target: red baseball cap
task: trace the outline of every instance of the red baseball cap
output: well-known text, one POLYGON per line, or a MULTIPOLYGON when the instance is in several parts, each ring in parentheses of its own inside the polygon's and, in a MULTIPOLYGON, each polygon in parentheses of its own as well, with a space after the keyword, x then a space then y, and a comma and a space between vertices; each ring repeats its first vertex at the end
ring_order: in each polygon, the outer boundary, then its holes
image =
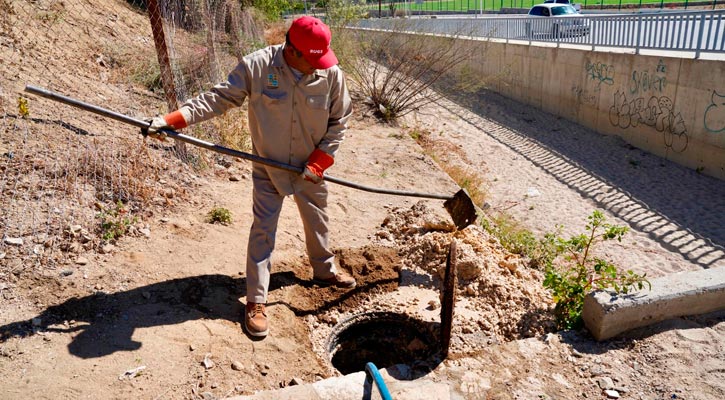
POLYGON ((289 39, 293 46, 302 53, 305 60, 316 69, 327 69, 339 63, 338 60, 330 47, 331 33, 329 27, 320 20, 314 17, 308 16, 303 16, 293 21, 288 31, 289 39))

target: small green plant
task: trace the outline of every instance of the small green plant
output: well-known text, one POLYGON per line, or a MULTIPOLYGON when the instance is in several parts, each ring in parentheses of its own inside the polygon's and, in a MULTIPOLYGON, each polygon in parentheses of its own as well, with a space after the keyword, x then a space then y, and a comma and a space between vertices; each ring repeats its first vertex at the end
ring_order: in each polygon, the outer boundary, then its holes
POLYGON ((212 224, 217 223, 224 225, 229 225, 232 221, 232 217, 231 213, 228 209, 219 207, 215 207, 208 213, 207 217, 207 221, 212 224))
POLYGON ((133 224, 137 222, 137 218, 130 216, 127 209, 120 200, 119 200, 113 208, 103 209, 101 211, 97 216, 101 222, 101 233, 104 241, 114 241, 125 235, 133 224))
POLYGON ((651 284, 646 278, 646 274, 640 275, 629 270, 622 272, 613 264, 603 259, 592 256, 592 249, 595 244, 608 240, 621 240, 629 229, 625 227, 607 224, 602 211, 596 210, 588 218, 588 222, 586 226, 587 233, 574 236, 567 240, 556 237, 557 252, 563 256, 563 264, 559 266, 549 263, 546 269, 543 285, 552 292, 555 305, 554 311, 560 328, 575 329, 582 326, 581 315, 585 296, 593 290, 614 290, 617 294, 626 293, 635 288, 640 289, 644 288, 645 284, 651 288, 651 284))
POLYGON ((409 134, 412 139, 416 141, 418 141, 422 136, 423 134, 424 133, 419 130, 414 128, 415 129, 410 130, 409 134))
POLYGON ((490 223, 484 221, 483 227, 487 231, 498 238, 502 246, 512 253, 523 255, 529 258, 529 266, 536 268, 542 268, 548 265, 555 259, 558 254, 556 242, 557 233, 546 233, 542 239, 537 239, 535 235, 529 230, 524 228, 512 218, 505 214, 501 214, 490 223))
POLYGON ((42 12, 38 14, 37 13, 37 18, 42 21, 45 22, 51 23, 55 23, 63 20, 65 16, 65 12, 61 11, 48 11, 46 12, 42 12))

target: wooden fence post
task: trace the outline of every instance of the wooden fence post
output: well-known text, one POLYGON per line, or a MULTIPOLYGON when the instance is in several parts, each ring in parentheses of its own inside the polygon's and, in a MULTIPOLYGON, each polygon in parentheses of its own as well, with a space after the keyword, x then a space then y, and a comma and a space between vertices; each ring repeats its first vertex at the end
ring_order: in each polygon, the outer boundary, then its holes
MULTIPOLYGON (((148 0, 147 2, 150 21, 158 60, 160 68, 160 73, 169 112, 176 110, 179 107, 176 93, 173 74, 170 63, 162 19, 159 6, 157 0, 148 0)), ((180 141, 175 141, 175 149, 178 156, 183 160, 187 159, 185 144, 180 141)))
POLYGON ((220 79, 219 74, 219 70, 216 52, 214 43, 215 29, 216 22, 215 17, 212 13, 211 8, 210 0, 202 0, 202 12, 204 21, 206 28, 207 53, 209 65, 210 80, 215 83, 220 79))

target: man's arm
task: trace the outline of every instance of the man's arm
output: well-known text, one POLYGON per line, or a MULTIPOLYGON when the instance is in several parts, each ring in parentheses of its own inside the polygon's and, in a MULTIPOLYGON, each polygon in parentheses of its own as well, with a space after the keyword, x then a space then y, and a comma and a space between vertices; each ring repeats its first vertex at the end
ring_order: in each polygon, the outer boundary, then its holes
POLYGON ((336 153, 340 144, 344 138, 344 134, 347 127, 347 122, 353 111, 352 104, 342 70, 337 68, 331 83, 330 96, 330 114, 328 120, 327 132, 317 147, 319 149, 332 156, 336 153))
POLYGON ((188 125, 195 124, 209 119, 215 116, 221 115, 231 108, 240 107, 248 96, 250 91, 250 78, 249 69, 243 60, 237 66, 228 76, 227 80, 216 85, 210 90, 186 101, 179 109, 188 125))
POLYGON ((149 126, 146 130, 148 134, 160 140, 164 140, 166 136, 159 132, 163 129, 172 129, 177 130, 210 119, 215 116, 220 115, 232 108, 241 106, 248 95, 250 90, 250 80, 249 69, 243 60, 229 75, 226 81, 218 84, 208 92, 202 93, 195 97, 186 101, 179 109, 165 115, 156 117, 151 120, 149 126))

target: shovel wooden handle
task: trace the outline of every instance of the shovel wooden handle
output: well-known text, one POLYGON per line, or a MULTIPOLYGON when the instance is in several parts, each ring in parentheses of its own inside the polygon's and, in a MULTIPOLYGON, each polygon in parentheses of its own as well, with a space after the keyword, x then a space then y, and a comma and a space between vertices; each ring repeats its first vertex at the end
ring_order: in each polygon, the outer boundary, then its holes
MULTIPOLYGON (((256 163, 297 174, 301 174, 304 168, 294 166, 248 153, 228 148, 171 130, 163 130, 168 137, 196 146, 219 153, 241 158, 256 163)), ((25 91, 113 119, 140 128, 148 128, 148 122, 77 100, 45 89, 26 84, 25 91)), ((370 187, 328 175, 325 175, 323 180, 352 188, 369 192, 401 196, 447 200, 454 199, 454 195, 443 195, 370 187)))
MULTIPOLYGON (((323 180, 367 192, 409 197, 436 199, 445 200, 444 206, 451 216, 457 228, 462 229, 475 222, 477 218, 477 209, 467 192, 463 188, 453 195, 444 195, 370 187, 328 175, 324 175, 323 180)), ((169 137, 199 147, 219 153, 237 157, 267 166, 297 174, 303 173, 303 168, 290 165, 266 158, 232 149, 198 139, 194 137, 182 134, 172 130, 161 130, 169 137)), ((25 91, 125 123, 143 129, 148 127, 148 122, 115 112, 34 86, 26 85, 25 91)))

